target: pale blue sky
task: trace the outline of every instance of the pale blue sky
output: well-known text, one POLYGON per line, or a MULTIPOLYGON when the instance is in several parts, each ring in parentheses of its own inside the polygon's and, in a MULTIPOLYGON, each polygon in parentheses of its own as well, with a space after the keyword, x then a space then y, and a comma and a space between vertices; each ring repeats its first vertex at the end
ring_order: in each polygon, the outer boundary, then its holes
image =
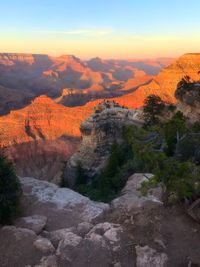
POLYGON ((200 44, 200 38, 199 34, 200 30, 200 1, 198 0, 134 0, 101 0, 97 1, 87 0, 2 0, 0 3, 0 52, 28 52, 58 54, 76 54, 82 57, 88 57, 98 55, 104 57, 139 57, 158 56, 172 56, 186 52, 196 52, 200 44))

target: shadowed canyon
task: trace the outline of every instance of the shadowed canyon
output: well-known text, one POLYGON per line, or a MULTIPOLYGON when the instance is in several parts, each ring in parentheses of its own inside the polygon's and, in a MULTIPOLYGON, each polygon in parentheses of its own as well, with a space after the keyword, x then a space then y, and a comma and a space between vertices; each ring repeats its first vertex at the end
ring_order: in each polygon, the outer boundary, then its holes
POLYGON ((73 56, 52 57, 45 55, 17 54, 5 54, 0 54, 0 84, 2 91, 0 98, 2 113, 9 113, 0 117, 0 145, 9 157, 13 160, 20 175, 33 175, 38 178, 43 178, 51 167, 51 163, 55 160, 53 154, 58 155, 58 167, 54 167, 49 176, 50 180, 60 175, 62 167, 61 161, 65 162, 76 149, 80 141, 80 125, 93 111, 96 105, 106 98, 116 101, 121 105, 130 108, 140 108, 143 104, 144 99, 150 94, 158 95, 167 102, 171 103, 175 102, 174 94, 177 84, 183 76, 188 75, 194 80, 198 79, 198 71, 200 67, 200 54, 187 54, 177 59, 164 58, 141 60, 103 60, 99 58, 83 61, 73 56), (37 165, 31 166, 37 157, 43 160, 37 165))

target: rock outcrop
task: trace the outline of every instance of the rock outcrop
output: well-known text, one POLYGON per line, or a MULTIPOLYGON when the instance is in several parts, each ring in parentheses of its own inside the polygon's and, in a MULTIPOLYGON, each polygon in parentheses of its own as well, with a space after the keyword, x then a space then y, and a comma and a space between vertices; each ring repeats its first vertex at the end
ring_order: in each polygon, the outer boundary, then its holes
POLYGON ((123 132, 124 126, 135 125, 141 125, 141 121, 139 117, 138 111, 134 110, 130 110, 126 108, 120 106, 116 103, 107 101, 103 103, 98 105, 94 114, 90 116, 87 120, 82 123, 80 129, 82 136, 82 141, 79 150, 70 158, 64 171, 64 175, 65 179, 70 186, 73 187, 77 174, 77 170, 79 165, 83 170, 85 175, 90 179, 96 174, 104 167, 110 152, 111 147, 114 141, 121 143, 123 142, 123 132))
POLYGON ((199 122, 200 118, 200 82, 195 82, 191 83, 184 83, 178 86, 176 91, 175 94, 176 97, 178 101, 178 105, 177 106, 178 108, 190 122, 194 123, 195 122, 199 122))
POLYGON ((22 204, 26 212, 25 216, 31 216, 36 214, 46 216, 47 220, 46 227, 49 229, 56 229, 70 227, 81 222, 90 222, 100 216, 109 209, 109 205, 107 204, 92 201, 88 198, 81 195, 67 188, 60 188, 54 184, 44 181, 40 181, 36 179, 32 178, 25 177, 20 179, 22 184, 23 196, 22 204))
POLYGON ((119 197, 114 199, 112 202, 112 207, 117 210, 121 209, 126 211, 127 212, 136 211, 141 209, 142 208, 148 209, 150 208, 157 207, 163 204, 162 199, 162 188, 159 186, 150 190, 149 191, 146 196, 142 196, 140 189, 142 185, 143 182, 146 182, 150 180, 153 176, 152 174, 145 174, 137 173, 129 177, 129 178, 119 197))
POLYGON ((176 99, 174 95, 178 84, 182 78, 186 75, 190 76, 193 81, 199 80, 200 76, 199 77, 200 63, 200 53, 189 53, 182 56, 176 60, 170 65, 162 69, 158 75, 154 77, 148 84, 140 86, 138 89, 131 93, 120 97, 116 99, 120 104, 125 105, 124 104, 128 106, 133 108, 137 108, 142 106, 146 97, 151 94, 155 94, 160 96, 164 101, 169 102, 176 103, 176 99))

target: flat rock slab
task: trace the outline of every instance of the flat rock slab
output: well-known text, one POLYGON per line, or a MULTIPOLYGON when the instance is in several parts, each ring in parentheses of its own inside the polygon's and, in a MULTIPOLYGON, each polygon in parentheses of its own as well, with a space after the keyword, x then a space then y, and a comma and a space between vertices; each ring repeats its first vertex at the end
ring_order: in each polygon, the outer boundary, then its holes
POLYGON ((92 201, 88 198, 83 196, 76 192, 70 189, 66 188, 60 188, 54 184, 47 182, 28 177, 20 178, 22 186, 24 196, 22 202, 23 208, 26 216, 31 216, 35 214, 42 215, 47 217, 47 223, 46 228, 51 231, 72 226, 77 225, 82 222, 90 222, 102 215, 104 212, 109 210, 109 205, 104 203, 96 202, 92 201))

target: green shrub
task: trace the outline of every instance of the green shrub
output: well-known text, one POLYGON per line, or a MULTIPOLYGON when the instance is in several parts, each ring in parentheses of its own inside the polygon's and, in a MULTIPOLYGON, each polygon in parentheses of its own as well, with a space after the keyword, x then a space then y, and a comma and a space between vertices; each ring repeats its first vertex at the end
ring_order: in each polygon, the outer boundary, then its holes
POLYGON ((174 155, 176 148, 176 146, 179 141, 183 136, 183 135, 187 133, 186 122, 186 120, 182 113, 179 110, 169 121, 165 123, 164 128, 164 135, 167 146, 167 147, 166 151, 167 155, 172 156, 174 155))
POLYGON ((16 216, 19 211, 19 204, 21 193, 21 189, 19 181, 15 173, 13 166, 4 156, 0 156, 0 224, 3 224, 10 223, 14 217, 15 216, 16 216))
POLYGON ((144 116, 144 118, 146 125, 150 125, 159 123, 159 117, 165 106, 165 104, 162 99, 159 96, 152 94, 145 99, 144 104, 143 110, 144 116))

